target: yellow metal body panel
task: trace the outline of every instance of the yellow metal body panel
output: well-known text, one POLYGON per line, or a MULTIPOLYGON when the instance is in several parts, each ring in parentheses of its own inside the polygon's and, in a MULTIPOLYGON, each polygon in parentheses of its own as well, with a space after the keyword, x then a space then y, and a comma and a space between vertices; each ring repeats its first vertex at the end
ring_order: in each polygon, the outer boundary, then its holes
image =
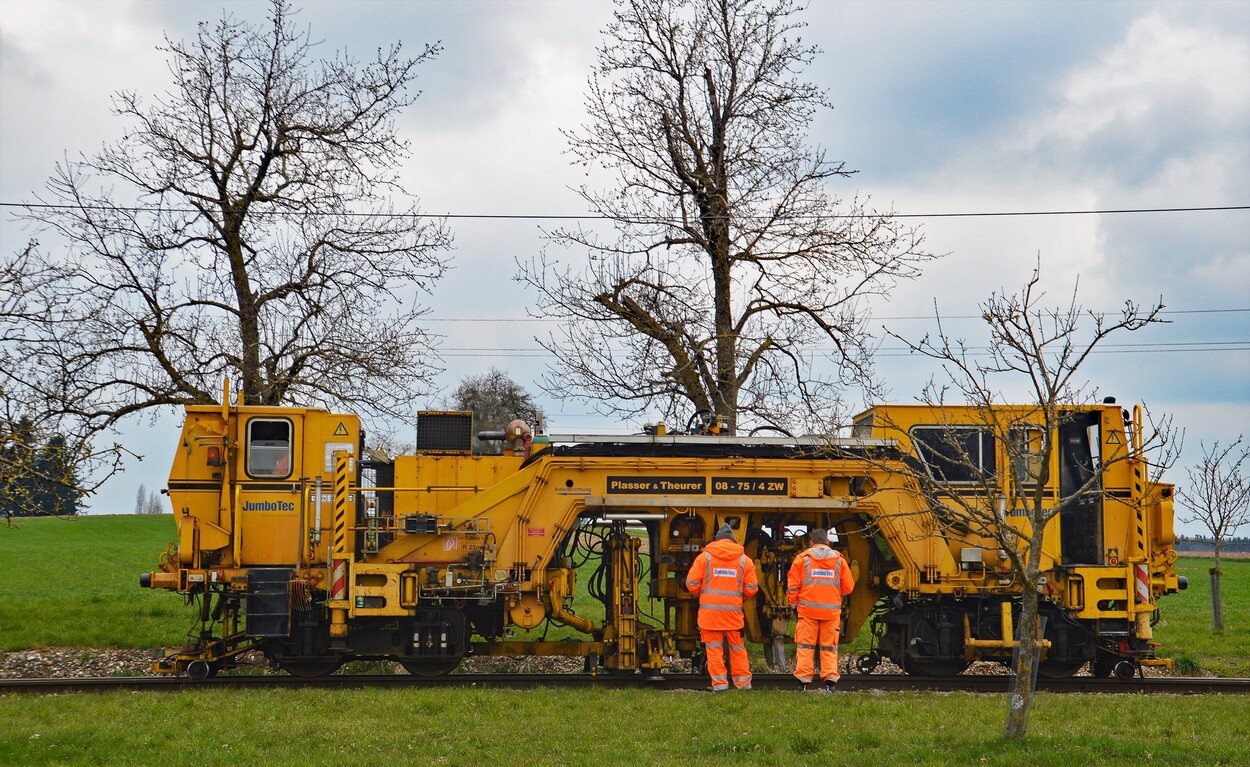
POLYGON ((350 618, 373 616, 402 616, 411 614, 411 609, 403 606, 401 599, 401 576, 409 569, 409 565, 399 564, 355 562, 350 567, 353 600, 349 613, 350 618))

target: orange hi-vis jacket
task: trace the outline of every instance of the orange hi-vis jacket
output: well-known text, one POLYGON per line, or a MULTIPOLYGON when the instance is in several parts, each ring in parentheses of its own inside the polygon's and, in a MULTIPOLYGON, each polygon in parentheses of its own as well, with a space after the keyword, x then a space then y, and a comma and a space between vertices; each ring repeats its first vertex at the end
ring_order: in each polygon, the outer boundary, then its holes
POLYGON ((686 578, 686 588, 699 599, 698 625, 700 629, 717 630, 729 630, 740 629, 744 627, 743 600, 755 595, 759 589, 754 561, 745 556, 743 546, 732 540, 722 539, 710 542, 696 558, 686 578))
POLYGON ((789 569, 787 581, 787 595, 790 606, 797 606, 799 617, 820 620, 830 620, 838 618, 844 596, 850 594, 854 587, 854 581, 848 564, 840 553, 824 544, 817 544, 798 555, 789 569))

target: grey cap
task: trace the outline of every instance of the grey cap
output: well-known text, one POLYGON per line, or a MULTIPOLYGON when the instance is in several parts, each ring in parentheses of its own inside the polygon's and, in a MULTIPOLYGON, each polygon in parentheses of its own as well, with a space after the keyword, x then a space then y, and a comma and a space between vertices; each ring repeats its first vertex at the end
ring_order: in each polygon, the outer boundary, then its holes
POLYGON ((810 531, 809 539, 812 544, 828 544, 829 541, 827 533, 824 529, 817 528, 810 531))
POLYGON ((720 528, 715 537, 715 540, 729 539, 733 539, 734 537, 732 529, 728 523, 724 523, 720 528))

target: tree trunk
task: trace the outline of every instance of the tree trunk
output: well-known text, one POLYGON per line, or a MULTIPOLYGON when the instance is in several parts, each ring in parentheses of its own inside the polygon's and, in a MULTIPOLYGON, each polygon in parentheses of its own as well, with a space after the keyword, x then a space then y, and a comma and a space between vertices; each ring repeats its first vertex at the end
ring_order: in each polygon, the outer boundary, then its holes
POLYGON ((1010 685, 1008 698, 1009 706, 1005 734, 1009 739, 1022 740, 1027 733, 1028 723, 1036 685, 1037 669, 1040 657, 1042 630, 1038 613, 1039 600, 1037 587, 1040 575, 1041 535, 1036 535, 1030 543, 1025 566, 1025 576, 1022 580, 1022 593, 1020 614, 1016 626, 1015 638, 1017 642, 1012 664, 1014 675, 1010 685))
POLYGON ((1026 588, 1022 599, 1020 616, 1016 628, 1017 647, 1013 657, 1013 668, 1014 676, 1009 687, 1009 707, 1005 732, 1007 738, 1022 739, 1026 736, 1033 696, 1035 675, 1035 656, 1037 629, 1037 593, 1026 588))
POLYGON ((223 189, 222 199, 223 217, 225 223, 223 237, 230 267, 235 296, 238 308, 236 316, 240 344, 238 365, 241 379, 239 383, 240 403, 247 405, 267 404, 263 398, 266 381, 262 377, 260 358, 261 335, 259 325, 259 311, 252 288, 242 237, 243 216, 230 208, 227 196, 223 189))
POLYGON ((719 218, 714 219, 711 257, 712 265, 716 362, 714 402, 714 416, 723 420, 725 435, 733 435, 737 432, 738 410, 738 388, 737 339, 734 329, 732 294, 733 287, 731 262, 729 257, 730 241, 728 227, 728 211, 719 204, 713 212, 719 214, 719 218))
POLYGON ((1214 567, 1209 570, 1212 606, 1213 629, 1221 632, 1224 628, 1221 588, 1221 575, 1219 546, 1217 541, 1215 548, 1215 560, 1214 567))

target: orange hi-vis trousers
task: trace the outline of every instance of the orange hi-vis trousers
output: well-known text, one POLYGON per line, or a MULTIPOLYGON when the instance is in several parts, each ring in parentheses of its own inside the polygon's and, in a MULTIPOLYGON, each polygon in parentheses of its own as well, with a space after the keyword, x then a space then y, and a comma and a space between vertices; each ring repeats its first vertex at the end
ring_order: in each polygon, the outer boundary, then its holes
POLYGON ((838 646, 841 615, 831 620, 821 620, 799 617, 797 623, 795 635, 796 647, 796 663, 794 675, 798 680, 806 684, 812 681, 814 674, 814 655, 819 648, 821 679, 836 682, 841 678, 838 669, 838 646))
POLYGON ((720 630, 712 630, 702 629, 700 633, 706 656, 708 673, 711 679, 712 689, 718 691, 728 690, 730 677, 725 664, 724 651, 727 645, 729 650, 733 686, 738 689, 750 689, 752 677, 750 671, 749 660, 740 629, 720 630))

